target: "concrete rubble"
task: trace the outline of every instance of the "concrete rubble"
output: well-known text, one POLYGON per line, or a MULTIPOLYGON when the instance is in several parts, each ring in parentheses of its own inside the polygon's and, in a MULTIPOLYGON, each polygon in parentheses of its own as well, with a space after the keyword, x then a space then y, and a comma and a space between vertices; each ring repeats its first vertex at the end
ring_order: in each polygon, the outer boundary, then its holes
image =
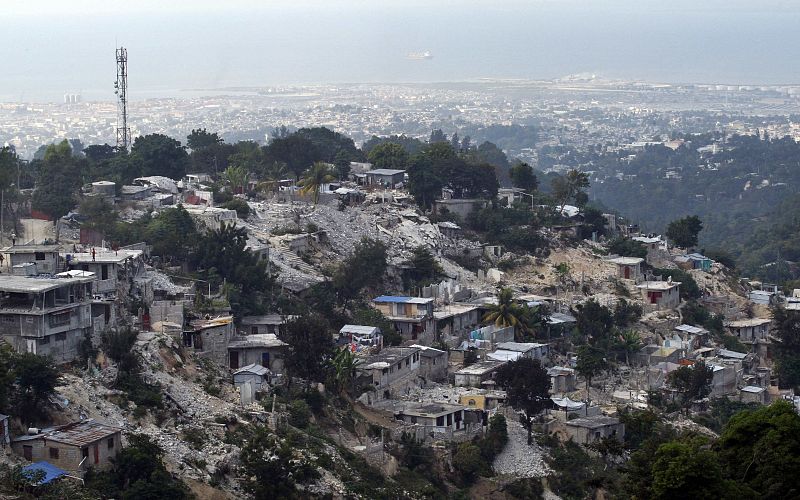
POLYGON ((493 466, 495 473, 502 475, 513 475, 519 477, 543 477, 551 473, 544 460, 545 454, 536 442, 530 445, 527 444, 527 431, 518 420, 512 417, 507 417, 507 424, 509 441, 504 449, 495 459, 493 466))

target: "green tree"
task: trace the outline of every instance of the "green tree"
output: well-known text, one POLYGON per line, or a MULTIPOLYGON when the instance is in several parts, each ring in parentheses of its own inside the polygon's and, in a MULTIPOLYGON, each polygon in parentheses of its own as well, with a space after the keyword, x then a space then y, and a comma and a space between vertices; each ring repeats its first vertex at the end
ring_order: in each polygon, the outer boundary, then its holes
POLYGON ((608 369, 609 365, 604 355, 603 351, 595 347, 588 345, 581 345, 577 351, 577 360, 575 368, 576 372, 586 380, 586 384, 587 400, 590 400, 590 394, 589 389, 591 385, 591 379, 608 369))
POLYGON ((524 412, 526 426, 528 433, 528 445, 532 444, 532 425, 534 417, 546 408, 549 403, 549 393, 551 386, 551 380, 546 371, 541 365, 539 360, 527 358, 520 358, 519 360, 507 363, 498 370, 496 378, 497 384, 505 390, 507 395, 507 403, 517 410, 524 412))
POLYGON ((336 155, 333 162, 337 172, 338 178, 341 181, 347 180, 351 169, 350 163, 352 162, 350 154, 344 150, 340 150, 336 155))
POLYGON ((311 195, 315 206, 318 201, 320 191, 323 185, 334 181, 335 177, 331 169, 326 163, 320 162, 316 162, 299 183, 301 187, 300 192, 303 195, 311 195))
POLYGON ((329 324, 325 318, 317 314, 306 314, 287 323, 285 330, 279 337, 288 344, 286 356, 286 369, 289 377, 299 377, 304 379, 308 382, 325 382, 329 361, 333 355, 333 342, 329 324))
POLYGON ((180 179, 184 177, 190 162, 188 154, 179 141, 162 134, 152 134, 136 138, 131 149, 131 154, 139 168, 139 176, 164 176, 174 179, 180 179))
POLYGON ((460 473, 465 483, 470 484, 477 478, 480 472, 485 466, 482 459, 480 448, 476 445, 469 442, 459 444, 452 460, 453 467, 460 473))
POLYGON ((192 129, 191 133, 187 136, 187 147, 192 150, 198 150, 210 148, 220 145, 224 142, 216 132, 211 133, 204 128, 200 129, 192 129))
POLYGON ((689 216, 670 222, 666 231, 666 236, 678 247, 687 249, 696 246, 698 242, 698 236, 703 227, 703 223, 697 215, 689 216))
POLYGON ((387 266, 387 248, 385 244, 377 240, 365 238, 355 245, 353 253, 344 260, 337 269, 333 277, 333 283, 339 302, 346 308, 350 301, 354 299, 366 288, 375 288, 382 282, 387 266))
POLYGON ((249 174, 243 165, 230 165, 223 173, 223 177, 230 187, 232 193, 243 193, 246 191, 247 181, 249 174))
POLYGON ((713 370, 701 360, 696 362, 692 367, 682 366, 667 375, 667 382, 670 386, 681 394, 681 405, 688 411, 694 401, 706 397, 711 391, 711 384, 713 377, 713 370))
POLYGON ((268 157, 273 161, 277 161, 286 165, 290 172, 294 173, 295 179, 299 181, 300 177, 313 163, 321 158, 320 154, 315 147, 313 142, 302 136, 296 134, 292 134, 284 138, 276 138, 267 146, 265 151, 268 157))
POLYGON ((246 229, 224 223, 219 229, 206 232, 198 238, 197 245, 189 260, 194 268, 200 270, 206 279, 218 286, 223 279, 228 283, 228 298, 234 315, 238 316, 258 313, 263 310, 263 299, 270 290, 273 282, 272 277, 266 275, 266 263, 247 248, 248 235, 246 229))
POLYGON ((87 488, 100 494, 105 498, 120 498, 124 500, 151 499, 170 499, 181 500, 195 498, 180 480, 174 479, 164 466, 163 460, 164 450, 148 436, 143 434, 131 434, 127 436, 128 446, 119 451, 114 459, 114 466, 111 471, 99 472, 90 470, 84 479, 87 488))
POLYGON ((796 498, 800 493, 797 479, 800 474, 800 418, 789 401, 776 401, 769 406, 753 410, 742 411, 731 418, 723 431, 718 443, 721 461, 727 469, 728 476, 739 481, 756 492, 752 497, 767 498, 796 498))
POLYGON ((82 183, 81 173, 86 169, 88 162, 84 159, 74 158, 69 142, 65 140, 58 144, 47 146, 43 160, 33 162, 38 171, 36 182, 36 187, 31 200, 32 208, 41 211, 55 220, 67 214, 76 204, 77 193, 82 183))
POLYGON ((652 465, 653 482, 652 487, 653 499, 709 499, 728 498, 729 487, 723 477, 723 470, 715 453, 707 448, 707 442, 701 438, 685 441, 674 441, 661 445, 655 455, 655 459, 652 465))
POLYGON ((576 326, 581 336, 593 345, 600 347, 607 347, 607 341, 610 337, 614 326, 614 317, 612 311, 607 307, 602 305, 592 298, 585 303, 577 305, 575 309, 576 326))
POLYGON ((780 340, 774 344, 775 350, 775 358, 777 371, 781 385, 785 387, 793 387, 797 390, 800 386, 800 311, 786 309, 782 307, 774 307, 772 311, 774 330, 774 335, 780 340))
POLYGON ((629 257, 637 257, 643 259, 647 257, 647 250, 644 245, 637 241, 626 238, 618 237, 611 241, 608 246, 609 253, 629 257))
POLYGON ((622 330, 616 339, 617 348, 624 353, 626 365, 630 365, 630 356, 638 352, 642 347, 642 342, 638 333, 633 330, 622 330))
POLYGON ((172 258, 184 263, 197 246, 199 235, 192 217, 180 204, 175 208, 169 208, 160 212, 157 216, 149 221, 144 230, 144 239, 152 248, 151 253, 165 258, 172 258))
POLYGON ((511 167, 510 172, 511 181, 515 187, 523 189, 528 192, 531 193, 537 189, 538 185, 538 180, 531 166, 526 163, 518 162, 511 167))
POLYGON ((374 147, 369 153, 367 158, 374 168, 381 168, 405 170, 409 159, 407 152, 400 144, 389 142, 385 142, 374 147))
POLYGON ((405 263, 408 268, 405 272, 412 282, 405 287, 408 289, 414 286, 425 286, 433 282, 444 274, 443 269, 426 245, 421 245, 412 250, 411 258, 405 263))
POLYGON ((372 307, 366 306, 355 310, 352 316, 352 324, 379 327, 383 336, 384 345, 391 346, 398 346, 402 341, 402 337, 395 329, 391 321, 386 318, 381 311, 372 307))
POLYGON ((45 417, 48 400, 54 393, 60 377, 58 368, 50 358, 29 353, 15 355, 13 372, 16 388, 14 398, 15 414, 31 421, 45 417))
POLYGON ((578 207, 582 205, 586 195, 585 191, 590 186, 588 174, 572 169, 566 175, 555 177, 551 183, 551 192, 558 208, 559 213, 563 212, 565 206, 571 201, 575 202, 578 207))
POLYGON ((633 302, 629 302, 621 298, 615 306, 613 316, 614 324, 619 328, 624 328, 636 322, 641 318, 643 311, 642 307, 640 304, 633 302))
POLYGON ((363 362, 358 358, 347 348, 338 349, 330 360, 334 383, 339 393, 345 395, 352 393, 353 387, 353 382, 356 376, 358 366, 363 362))
POLYGON ((522 320, 525 314, 522 306, 515 302, 513 298, 513 291, 508 288, 502 288, 497 295, 497 303, 489 306, 482 319, 483 324, 493 324, 498 328, 513 327, 515 332, 515 337, 520 341, 527 327, 522 320))

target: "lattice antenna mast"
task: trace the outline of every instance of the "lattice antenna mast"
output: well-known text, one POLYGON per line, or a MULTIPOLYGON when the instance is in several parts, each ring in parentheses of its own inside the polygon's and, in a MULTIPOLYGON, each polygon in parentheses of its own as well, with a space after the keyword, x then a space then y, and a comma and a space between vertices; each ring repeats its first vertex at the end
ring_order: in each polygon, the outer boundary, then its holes
POLYGON ((131 132, 127 122, 127 50, 121 47, 116 50, 117 79, 114 84, 117 97, 117 127, 116 131, 117 143, 117 148, 127 150, 131 142, 131 132))

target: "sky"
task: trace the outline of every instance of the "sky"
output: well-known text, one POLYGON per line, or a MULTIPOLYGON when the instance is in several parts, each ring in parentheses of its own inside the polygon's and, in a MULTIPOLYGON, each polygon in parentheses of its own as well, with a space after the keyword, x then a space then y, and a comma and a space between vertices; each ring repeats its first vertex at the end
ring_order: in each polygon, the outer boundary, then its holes
POLYGON ((114 48, 120 44, 129 50, 129 90, 132 99, 174 95, 185 89, 209 89, 232 86, 266 86, 287 84, 463 81, 484 78, 550 79, 578 73, 594 73, 605 77, 671 83, 800 84, 800 2, 785 0, 674 0, 669 2, 650 0, 406 0, 326 0, 260 1, 252 0, 136 1, 98 0, 3 0, 0 4, 0 101, 60 101, 64 92, 83 94, 85 99, 112 100, 115 74, 114 48), (432 60, 410 60, 408 53, 431 51, 432 60))

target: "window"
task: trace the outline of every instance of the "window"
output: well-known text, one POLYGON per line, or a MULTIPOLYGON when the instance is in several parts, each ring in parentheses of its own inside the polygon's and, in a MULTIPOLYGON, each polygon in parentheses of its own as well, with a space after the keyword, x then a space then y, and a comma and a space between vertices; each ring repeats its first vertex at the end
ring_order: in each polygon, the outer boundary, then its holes
POLYGON ((46 345, 50 343, 50 337, 44 337, 40 339, 39 338, 38 343, 40 345, 46 345))
POLYGON ((89 457, 89 452, 88 448, 82 448, 81 451, 81 457, 85 459, 89 457))
POLYGON ((45 253, 41 252, 35 252, 35 260, 40 261, 46 260, 45 259, 45 253))
POLYGON ((408 357, 405 361, 405 365, 408 366, 409 366, 410 362, 410 360, 408 357))
POLYGON ((49 316, 49 324, 51 327, 62 326, 70 323, 70 312, 66 311, 58 314, 53 314, 49 316))
POLYGON ((59 450, 58 448, 50 447, 49 450, 49 458, 51 459, 58 460, 59 458, 59 450))
POLYGON ((106 280, 109 278, 108 271, 108 264, 102 264, 101 267, 101 280, 106 280))
POLYGON ((107 439, 107 446, 109 450, 112 450, 114 447, 114 438, 112 437, 107 439))
POLYGON ((57 333, 55 336, 55 340, 58 341, 65 341, 66 339, 66 332, 61 332, 63 333, 57 333))

